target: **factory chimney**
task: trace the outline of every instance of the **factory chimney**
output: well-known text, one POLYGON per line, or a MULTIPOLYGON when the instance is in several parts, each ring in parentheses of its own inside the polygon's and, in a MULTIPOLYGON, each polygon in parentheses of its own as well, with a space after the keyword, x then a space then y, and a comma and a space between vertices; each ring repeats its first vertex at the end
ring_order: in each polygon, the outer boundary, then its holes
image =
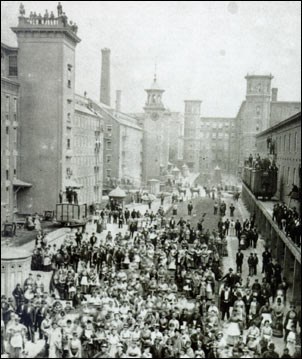
POLYGON ((101 79, 100 98, 100 102, 101 102, 109 106, 110 106, 110 49, 106 48, 105 48, 101 50, 102 52, 102 58, 101 79))
POLYGON ((116 90, 116 99, 115 108, 116 112, 120 112, 121 110, 121 90, 116 90))
POLYGON ((277 102, 278 88, 272 88, 272 92, 271 101, 273 102, 277 102))

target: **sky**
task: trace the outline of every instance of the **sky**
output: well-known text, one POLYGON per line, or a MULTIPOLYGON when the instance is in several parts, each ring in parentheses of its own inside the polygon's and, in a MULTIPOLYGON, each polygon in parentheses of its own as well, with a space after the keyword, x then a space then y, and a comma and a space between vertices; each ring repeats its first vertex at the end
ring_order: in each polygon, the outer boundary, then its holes
MULTIPOLYGON (((90 98, 99 100, 101 64, 101 49, 106 47, 111 49, 111 105, 115 104, 115 90, 122 90, 122 112, 142 112, 146 99, 145 89, 152 84, 156 63, 157 81, 165 91, 163 98, 164 105, 172 111, 184 112, 184 100, 197 99, 202 101, 201 116, 212 116, 235 117, 242 102, 245 98, 246 85, 245 74, 273 74, 272 86, 279 88, 278 97, 279 101, 301 101, 301 4, 297 1, 242 1, 232 2, 216 1, 212 2, 186 1, 88 1, 68 2, 62 1, 63 9, 69 20, 76 22, 79 28, 78 35, 81 39, 76 49, 76 93, 83 94, 85 90, 90 98)), ((1 41, 11 46, 17 46, 15 34, 10 30, 10 26, 16 26, 20 1, 1 1, 1 41)), ((44 14, 45 9, 56 12, 57 1, 23 1, 27 16, 31 10, 44 14)))

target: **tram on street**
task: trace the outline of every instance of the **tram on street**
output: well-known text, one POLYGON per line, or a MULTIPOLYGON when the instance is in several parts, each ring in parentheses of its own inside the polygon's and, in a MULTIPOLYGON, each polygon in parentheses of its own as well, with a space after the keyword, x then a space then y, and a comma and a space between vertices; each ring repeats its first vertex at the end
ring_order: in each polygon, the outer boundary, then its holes
POLYGON ((262 197, 263 200, 267 198, 269 200, 274 196, 277 190, 277 177, 278 169, 259 169, 251 168, 246 166, 243 171, 243 175, 242 179, 245 184, 251 191, 255 196, 258 200, 258 197, 262 197))

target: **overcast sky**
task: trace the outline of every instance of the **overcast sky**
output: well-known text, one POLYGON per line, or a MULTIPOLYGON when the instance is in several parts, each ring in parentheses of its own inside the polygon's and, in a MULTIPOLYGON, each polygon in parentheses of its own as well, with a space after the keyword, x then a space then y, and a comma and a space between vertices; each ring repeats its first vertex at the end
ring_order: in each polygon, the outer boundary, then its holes
MULTIPOLYGON (((140 1, 62 2, 63 9, 70 20, 75 21, 79 28, 78 35, 82 40, 76 51, 76 90, 80 95, 86 90, 89 97, 98 99, 101 67, 101 49, 107 47, 111 49, 111 103, 115 102, 115 90, 122 89, 122 110, 126 112, 141 112, 146 98, 144 90, 152 83, 155 61, 157 65, 158 81, 165 91, 163 99, 165 104, 170 110, 183 112, 185 99, 202 99, 202 116, 235 116, 245 95, 246 84, 244 77, 247 73, 260 74, 272 73, 274 77, 272 85, 279 88, 279 100, 301 101, 301 4, 297 1, 236 2, 140 1)), ((1 1, 1 20, 2 42, 12 46, 17 46, 16 37, 9 28, 16 25, 20 1, 1 1)), ((44 14, 45 9, 56 11, 57 1, 23 1, 27 16, 31 10, 44 14)))

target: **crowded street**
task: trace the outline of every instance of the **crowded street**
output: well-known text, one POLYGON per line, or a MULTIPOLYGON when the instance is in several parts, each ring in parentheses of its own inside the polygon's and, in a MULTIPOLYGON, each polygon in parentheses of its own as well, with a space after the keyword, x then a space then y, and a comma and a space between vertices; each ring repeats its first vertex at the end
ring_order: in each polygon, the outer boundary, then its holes
MULTIPOLYGON (((199 357, 262 357, 267 347, 272 348, 272 342, 276 352, 281 356, 285 348, 289 348, 293 356, 297 347, 284 338, 283 328, 274 336, 275 320, 273 306, 281 299, 283 311, 281 326, 291 312, 296 313, 286 298, 286 291, 277 291, 273 295, 270 284, 267 294, 263 294, 262 254, 264 250, 263 241, 260 237, 257 244, 242 250, 243 258, 240 272, 236 258, 238 243, 234 228, 225 229, 225 221, 234 219, 242 224, 251 217, 240 200, 235 203, 234 217, 229 216, 229 208, 233 202, 233 197, 222 191, 219 203, 226 203, 227 210, 225 215, 213 214, 216 201, 206 197, 204 193, 187 198, 184 202, 177 203, 177 211, 169 199, 162 205, 156 200, 151 206, 139 204, 129 206, 130 214, 138 211, 144 215, 138 228, 131 237, 129 230, 131 220, 120 229, 118 223, 107 223, 105 229, 98 233, 96 224, 90 220, 78 241, 78 231, 67 235, 57 252, 52 249, 51 268, 28 273, 28 279, 18 287, 22 296, 17 298, 15 290, 11 298, 2 298, 2 309, 7 302, 9 306, 5 314, 3 343, 6 350, 1 356, 12 355, 9 343, 17 334, 16 327, 24 328, 22 339, 24 351, 30 357, 141 357, 145 358, 176 357, 184 358, 199 357), (259 255, 259 262, 252 273, 249 268, 248 259, 251 253, 259 255), (90 254, 85 255, 85 242, 91 243, 95 238, 90 254), (35 313, 33 321, 28 323, 27 310, 35 313), (59 254, 68 256, 70 250, 70 259, 59 261, 59 254), (74 263, 76 250, 80 245, 79 260, 74 263), (223 303, 228 289, 227 311, 223 303), (98 252, 104 254, 103 260, 98 260, 99 256, 93 256, 98 252), (162 216, 157 213, 162 209, 167 212, 162 216), (258 330, 260 334, 253 337, 251 333, 258 330), (190 213, 188 203, 193 206, 190 213), (266 331, 272 333, 265 338, 266 331), (60 286, 61 281, 68 286, 60 286), (37 284, 42 282, 42 288, 37 284)), ((297 319, 295 332, 284 327, 285 336, 301 330, 297 319)))
POLYGON ((301 4, 295 1, 185 1, 117 1, 37 2, 1 1, 1 358, 301 358, 301 197, 301 4))

